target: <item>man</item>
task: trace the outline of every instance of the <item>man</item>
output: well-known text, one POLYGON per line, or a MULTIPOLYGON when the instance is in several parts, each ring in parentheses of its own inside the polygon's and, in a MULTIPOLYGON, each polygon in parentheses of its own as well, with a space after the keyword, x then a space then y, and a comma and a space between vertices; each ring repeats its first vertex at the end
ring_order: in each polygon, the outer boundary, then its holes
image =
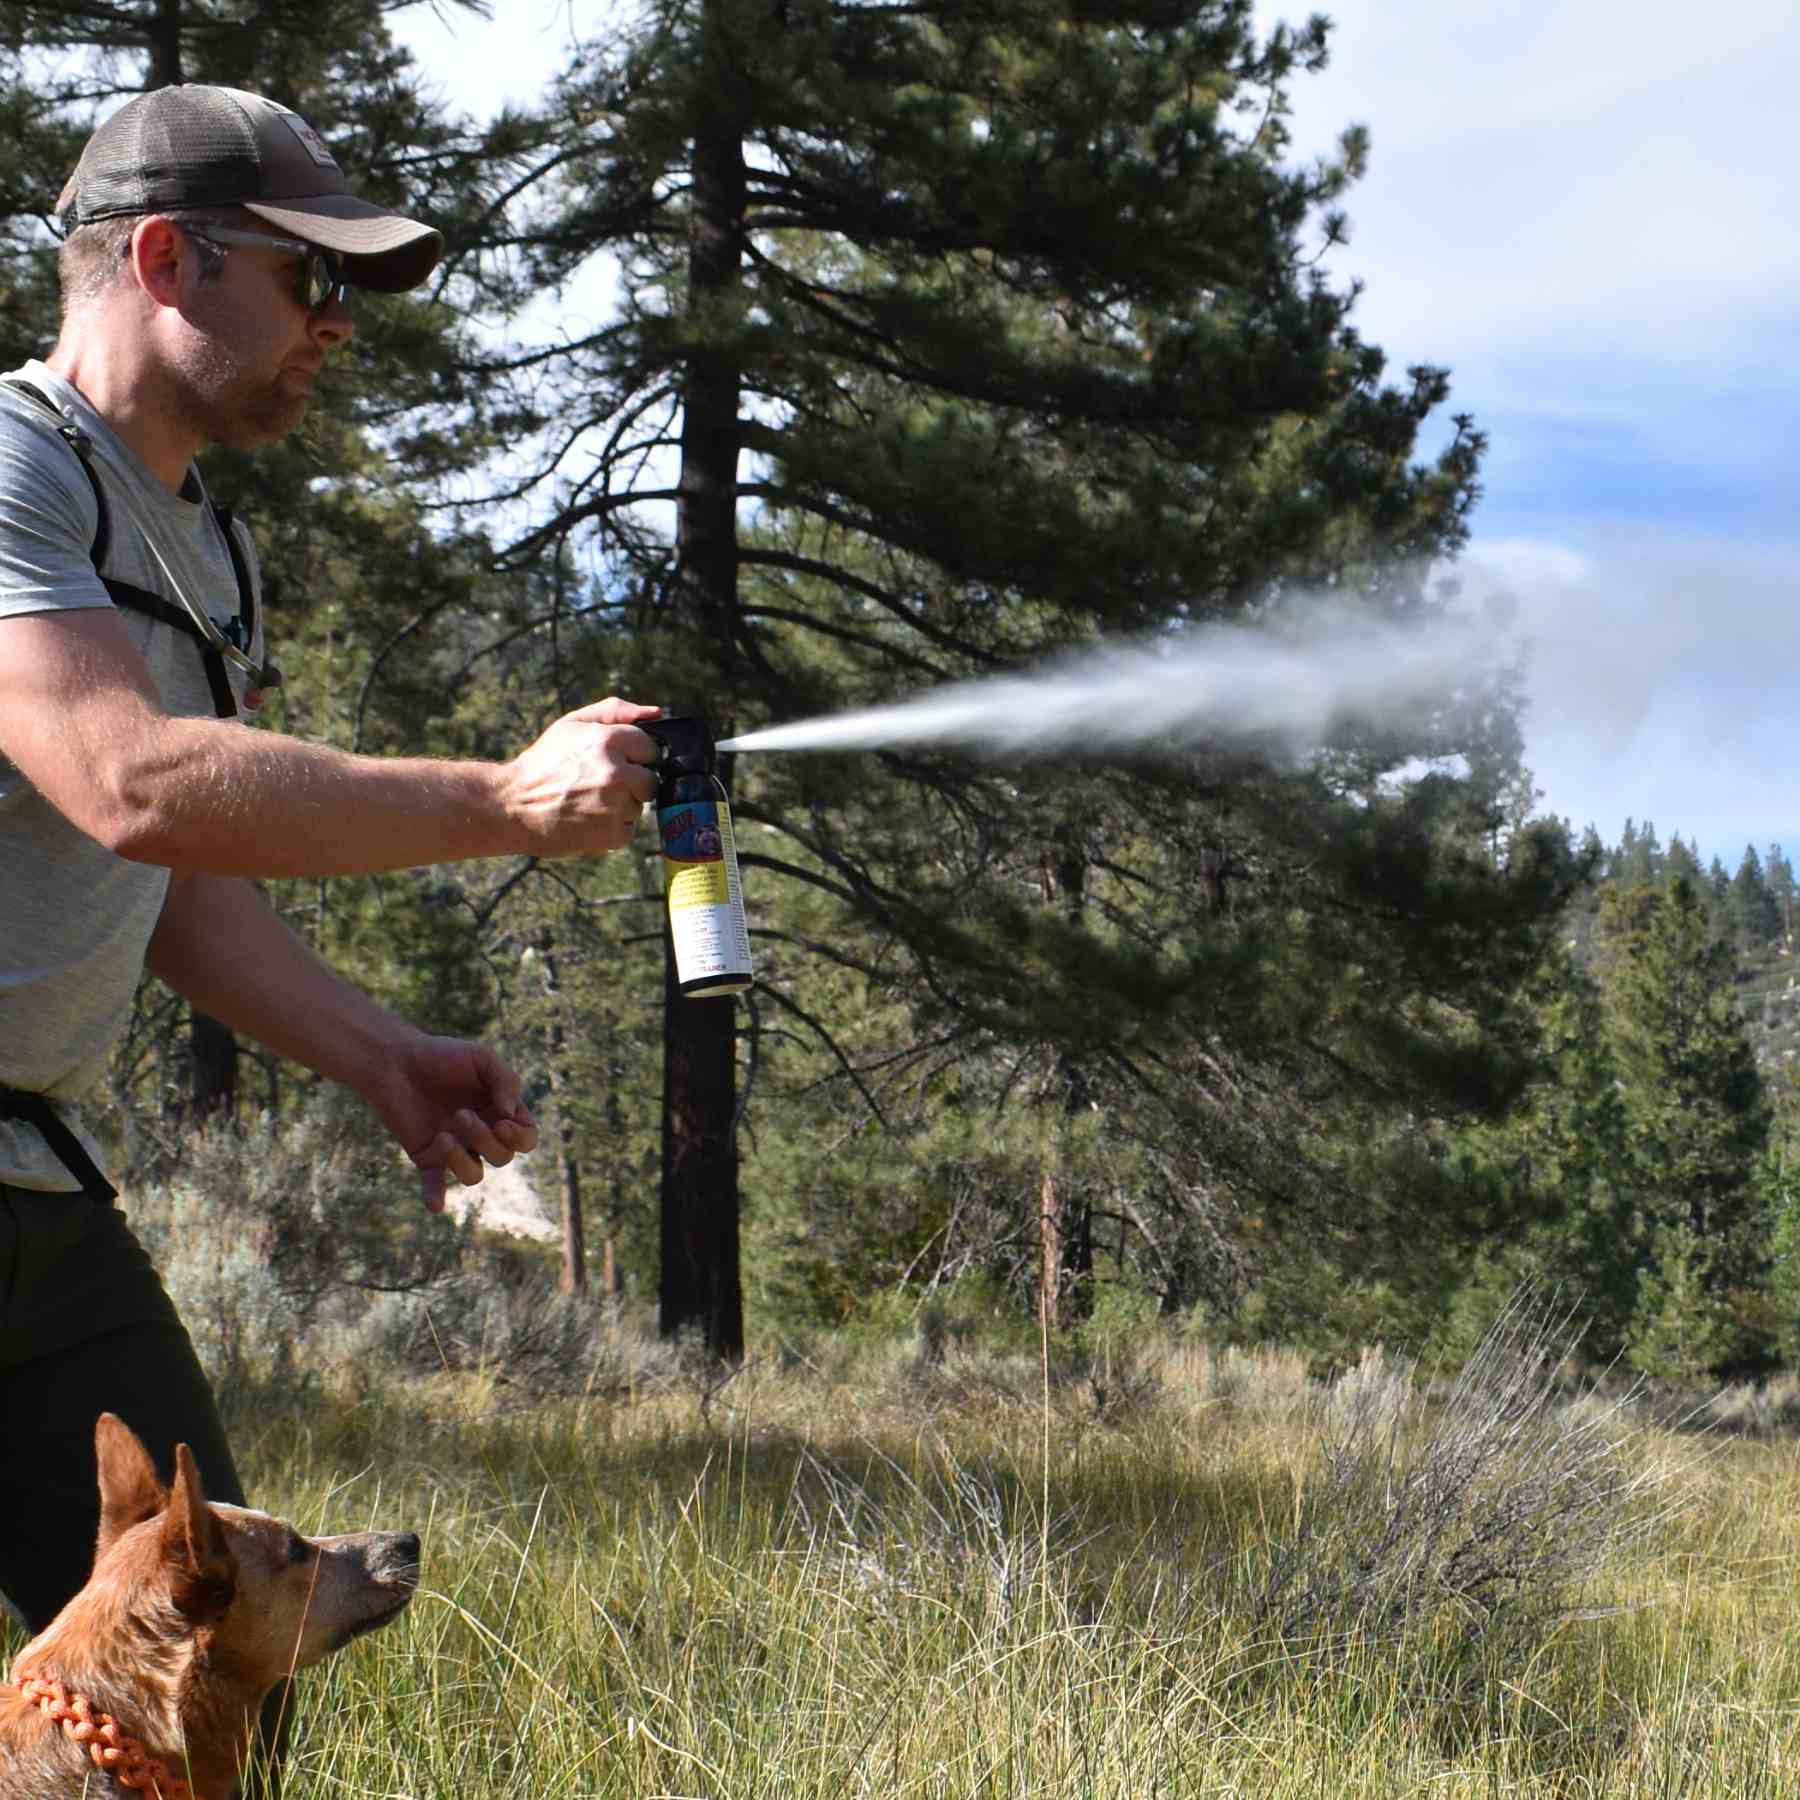
POLYGON ((440 1208, 447 1175, 469 1184, 536 1143, 517 1075, 487 1048, 418 1031, 340 980, 282 925, 251 884, 253 878, 369 872, 486 855, 596 853, 624 845, 654 787, 655 742, 634 726, 659 710, 609 698, 565 716, 506 764, 359 757, 243 726, 231 716, 266 680, 250 539, 208 504, 192 461, 209 442, 243 449, 275 442, 302 421, 322 362, 353 335, 346 288, 404 291, 426 280, 443 247, 435 230, 357 198, 316 133, 286 108, 236 90, 178 85, 132 99, 96 131, 63 195, 63 324, 53 353, 0 386, 0 1443, 0 1588, 38 1629, 85 1580, 95 1535, 94 1419, 103 1408, 121 1414, 167 1468, 177 1439, 193 1445, 209 1495, 238 1500, 243 1493, 185 1332, 112 1199, 75 1104, 97 1079, 145 965, 203 1012, 357 1092, 420 1169, 426 1205, 440 1208))

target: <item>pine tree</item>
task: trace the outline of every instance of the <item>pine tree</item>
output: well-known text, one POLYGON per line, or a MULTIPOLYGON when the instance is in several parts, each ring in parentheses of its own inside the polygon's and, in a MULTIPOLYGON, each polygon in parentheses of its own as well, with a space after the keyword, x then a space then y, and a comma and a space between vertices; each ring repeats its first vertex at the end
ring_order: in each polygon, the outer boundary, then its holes
POLYGON ((1572 945, 1557 945, 1548 956, 1530 988, 1539 1035, 1535 1071, 1518 1104, 1498 1125, 1464 1128, 1452 1141, 1469 1179, 1497 1184, 1510 1201, 1510 1220, 1481 1250, 1458 1306, 1481 1328, 1521 1281, 1554 1284, 1579 1297, 1589 1353, 1606 1359, 1621 1353, 1632 1320, 1642 1256, 1630 1182, 1622 1176, 1628 1160, 1627 1114, 1600 986, 1576 961, 1572 945))
MULTIPOLYGON (((741 728, 1017 664, 1101 636, 1283 614, 1309 583, 1372 619, 1425 622, 1447 607, 1419 570, 1463 541, 1483 440, 1463 418, 1434 462, 1412 461, 1418 430, 1447 397, 1445 372, 1418 366, 1395 384, 1314 262, 1366 147, 1357 132, 1324 164, 1284 166, 1286 87, 1325 58, 1325 22, 1257 38, 1242 0, 841 8, 816 0, 670 0, 583 57, 541 130, 561 145, 552 179, 521 188, 515 236, 543 287, 567 284, 593 256, 617 255, 625 275, 616 319, 509 359, 537 387, 545 486, 562 469, 554 514, 511 545, 516 558, 588 533, 608 591, 636 628, 623 664, 634 688, 741 728)), ((936 755, 750 762, 740 770, 739 817, 771 829, 748 866, 834 892, 911 999, 921 1037, 951 1036, 989 1077, 1028 1050, 1051 1118, 1098 1081, 1155 1096, 1159 1058, 1176 1057, 1160 1131, 1205 1124, 1213 1165, 1179 1171, 1170 1192, 1209 1194, 1276 1162, 1278 1095, 1303 1070, 1373 1106, 1488 1104, 1517 1080, 1505 996, 1572 878, 1556 833, 1499 842, 1521 786, 1503 787, 1504 703, 1459 695, 1423 738, 1362 726, 1315 772, 1256 771, 1223 754, 1167 773, 981 772, 936 755), (1253 1127, 1218 1086, 1217 1037, 1238 1046, 1271 1113, 1253 1127), (1471 777, 1393 783, 1416 756, 1484 755, 1471 777), (1045 859, 1084 872, 1081 916, 1044 900, 1045 859), (1238 919, 1191 903, 1216 883, 1243 896, 1238 919)), ((728 1315, 736 1230, 732 1013, 720 1004, 670 1006, 666 1241, 699 1263, 664 1279, 664 1323, 734 1355, 742 1327, 728 1315)))
POLYGON ((1637 892, 1610 897, 1602 915, 1607 952, 1603 968, 1609 1030, 1625 1111, 1627 1155, 1624 1170, 1647 1259, 1636 1327, 1643 1341, 1663 1347, 1645 1354, 1666 1358, 1672 1340, 1703 1342, 1717 1350, 1724 1316, 1755 1280, 1766 1248, 1754 1175, 1770 1131, 1770 1113, 1754 1057, 1734 1000, 1735 956, 1712 932, 1699 897, 1687 882, 1676 882, 1663 894, 1637 892), (1668 1312, 1676 1296, 1700 1292, 1718 1317, 1683 1323, 1668 1312))
POLYGON ((1702 870, 1695 851, 1676 833, 1671 836, 1663 867, 1664 886, 1683 879, 1698 891, 1702 883, 1702 870))
POLYGON ((1637 841, 1637 831, 1634 819, 1628 817, 1625 823, 1618 848, 1610 857, 1607 868, 1608 879, 1617 884, 1623 884, 1625 870, 1636 861, 1637 841))
POLYGON ((1779 932, 1783 939, 1792 939, 1796 888, 1794 871, 1780 843, 1771 843, 1767 852, 1766 875, 1769 892, 1777 915, 1779 932))
POLYGON ((1664 860, 1654 824, 1647 820, 1640 831, 1627 819, 1616 864, 1614 878, 1618 886, 1628 891, 1657 884, 1662 873, 1664 860))
POLYGON ((1710 902, 1710 914, 1722 930, 1728 915, 1732 879, 1716 853, 1709 866, 1707 876, 1707 897, 1710 902))
POLYGON ((1729 892, 1727 918, 1736 943, 1743 952, 1753 951, 1770 942, 1780 933, 1781 912, 1767 885, 1761 862, 1753 845, 1747 844, 1729 892))

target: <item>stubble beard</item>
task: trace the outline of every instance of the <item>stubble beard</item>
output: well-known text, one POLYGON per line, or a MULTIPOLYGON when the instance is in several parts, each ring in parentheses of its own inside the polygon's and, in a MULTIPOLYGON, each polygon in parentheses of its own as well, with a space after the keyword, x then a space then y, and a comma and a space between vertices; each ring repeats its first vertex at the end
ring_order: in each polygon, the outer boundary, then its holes
POLYGON ((289 435, 305 419, 311 395, 284 390, 281 370, 270 376, 250 367, 248 358, 239 353, 218 325, 229 329, 229 321, 219 321, 193 344, 183 362, 184 409, 189 424, 209 443, 240 451, 265 447, 289 435))

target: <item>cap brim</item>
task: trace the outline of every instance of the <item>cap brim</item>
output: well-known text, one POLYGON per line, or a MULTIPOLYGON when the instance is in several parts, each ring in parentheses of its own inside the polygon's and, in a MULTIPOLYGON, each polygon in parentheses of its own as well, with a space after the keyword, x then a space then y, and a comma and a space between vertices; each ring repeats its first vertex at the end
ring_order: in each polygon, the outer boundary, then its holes
POLYGON ((260 200, 240 202, 247 211, 306 240, 343 256, 346 276, 354 286, 397 293, 417 287, 427 279, 443 253, 444 239, 436 229, 342 193, 275 202, 260 200))

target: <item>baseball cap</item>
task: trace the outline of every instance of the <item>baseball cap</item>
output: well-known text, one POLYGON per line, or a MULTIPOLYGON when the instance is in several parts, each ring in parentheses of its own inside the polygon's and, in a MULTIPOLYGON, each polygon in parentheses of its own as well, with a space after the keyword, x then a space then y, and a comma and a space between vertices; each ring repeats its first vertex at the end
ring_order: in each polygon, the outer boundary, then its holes
POLYGON ((304 240, 341 254, 346 277, 356 286, 398 293, 425 281, 444 249, 439 231, 354 195, 343 172, 317 132, 295 112, 262 96, 227 87, 176 83, 130 99, 95 130, 57 204, 67 230, 113 216, 236 205, 304 240))

